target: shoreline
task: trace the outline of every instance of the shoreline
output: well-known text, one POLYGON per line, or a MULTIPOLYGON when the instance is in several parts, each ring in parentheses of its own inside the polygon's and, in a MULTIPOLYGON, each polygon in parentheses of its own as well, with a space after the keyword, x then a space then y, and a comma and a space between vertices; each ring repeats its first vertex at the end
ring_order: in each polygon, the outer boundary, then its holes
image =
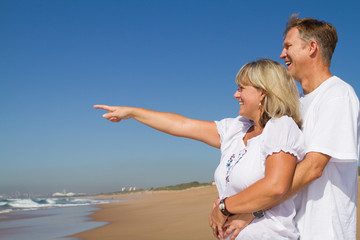
MULTIPOLYGON (((150 240, 175 239, 193 239, 202 240, 215 239, 212 234, 208 224, 208 218, 213 203, 218 196, 216 186, 206 186, 182 190, 172 191, 147 191, 134 193, 111 195, 103 195, 95 197, 98 199, 132 200, 99 205, 95 206, 100 209, 88 216, 93 221, 107 222, 106 225, 75 234, 68 237, 84 240, 95 240, 102 239, 107 240, 130 239, 140 240, 145 239, 150 240)), ((358 221, 357 228, 357 240, 360 240, 360 176, 358 179, 358 186, 357 217, 358 221)))
MULTIPOLYGON (((0 238, 3 240, 26 239, 49 240, 49 239, 56 240, 64 239, 64 236, 96 228, 105 224, 104 222, 91 221, 87 216, 99 209, 94 206, 88 205, 86 206, 80 206, 58 207, 26 211, 15 211, 8 214, 0 215, 0 238)), ((74 238, 67 238, 70 240, 78 240, 74 238)))
MULTIPOLYGON (((212 232, 208 225, 208 217, 214 201, 217 199, 218 194, 215 186, 206 186, 174 191, 146 191, 139 194, 135 193, 125 197, 132 200, 100 205, 96 206, 101 209, 88 216, 93 221, 107 222, 107 225, 69 236, 70 237, 85 240, 112 239, 141 239, 154 240, 171 239, 175 240, 190 239, 204 240, 213 239, 212 232)), ((124 199, 125 194, 111 196, 115 199, 124 199)), ((110 196, 99 196, 105 198, 110 196)))

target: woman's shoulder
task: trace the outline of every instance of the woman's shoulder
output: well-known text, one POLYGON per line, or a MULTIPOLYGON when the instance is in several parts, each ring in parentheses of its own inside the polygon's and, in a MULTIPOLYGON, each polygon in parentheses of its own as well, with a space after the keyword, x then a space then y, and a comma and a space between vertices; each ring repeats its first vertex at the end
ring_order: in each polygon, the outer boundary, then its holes
POLYGON ((290 130, 294 131, 301 132, 301 131, 298 126, 292 118, 286 115, 285 115, 278 118, 271 118, 265 126, 264 131, 265 132, 269 132, 274 133, 272 132, 290 131, 290 130))
POLYGON ((219 135, 228 134, 232 134, 240 132, 245 131, 252 125, 253 125, 253 122, 241 116, 238 116, 234 118, 225 118, 219 121, 215 121, 217 126, 218 132, 221 134, 219 135))
POLYGON ((304 155, 304 139, 301 131, 295 122, 291 117, 283 116, 279 118, 274 118, 270 119, 266 125, 262 135, 264 153, 269 154, 274 152, 278 152, 281 150, 285 152, 289 152, 295 156, 297 156, 298 160, 302 159, 304 155))
POLYGON ((252 121, 248 120, 247 118, 240 116, 238 116, 234 118, 225 118, 219 121, 217 121, 215 122, 219 124, 232 125, 236 126, 245 125, 251 125, 253 124, 252 121))

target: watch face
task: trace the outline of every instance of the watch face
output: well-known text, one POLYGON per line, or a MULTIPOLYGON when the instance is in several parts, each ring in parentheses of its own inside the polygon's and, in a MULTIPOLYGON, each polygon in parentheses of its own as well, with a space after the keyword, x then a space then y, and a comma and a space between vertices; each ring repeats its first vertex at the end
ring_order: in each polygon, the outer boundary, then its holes
POLYGON ((222 202, 220 202, 219 206, 220 210, 224 210, 225 208, 225 204, 222 202))
POLYGON ((219 205, 218 205, 221 212, 224 216, 227 216, 232 215, 227 211, 226 206, 224 201, 226 200, 224 199, 220 201, 219 205))

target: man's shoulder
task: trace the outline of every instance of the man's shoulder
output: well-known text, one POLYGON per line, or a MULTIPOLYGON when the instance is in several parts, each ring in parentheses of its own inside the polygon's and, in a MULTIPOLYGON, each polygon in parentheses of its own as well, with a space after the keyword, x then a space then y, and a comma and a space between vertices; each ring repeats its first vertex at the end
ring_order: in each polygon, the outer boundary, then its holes
POLYGON ((326 98, 330 98, 333 99, 341 97, 344 97, 357 98, 356 94, 354 90, 351 85, 336 76, 333 76, 327 80, 323 83, 321 87, 326 91, 322 91, 322 96, 326 98))

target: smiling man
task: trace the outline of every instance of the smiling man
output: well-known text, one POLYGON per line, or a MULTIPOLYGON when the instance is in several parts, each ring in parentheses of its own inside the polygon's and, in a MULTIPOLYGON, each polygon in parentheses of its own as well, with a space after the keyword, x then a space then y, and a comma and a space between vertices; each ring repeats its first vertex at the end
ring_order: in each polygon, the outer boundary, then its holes
POLYGON ((303 125, 302 129, 305 137, 306 155, 304 159, 297 167, 294 178, 292 189, 289 196, 299 192, 296 198, 297 206, 296 222, 302 239, 356 239, 356 233, 357 169, 359 143, 359 101, 352 87, 339 78, 330 73, 330 62, 338 40, 335 27, 328 23, 310 18, 297 19, 297 15, 292 15, 289 20, 284 35, 286 36, 283 45, 283 50, 280 56, 284 60, 289 72, 302 86, 304 94, 301 98, 303 125))
MULTIPOLYGON (((310 18, 298 18, 294 13, 289 19, 284 33, 285 39, 280 57, 284 60, 288 71, 302 86, 304 95, 300 98, 303 123, 302 130, 304 134, 306 157, 297 165, 291 188, 284 198, 273 204, 274 207, 281 202, 296 195, 295 200, 297 213, 295 218, 300 234, 300 240, 356 240, 356 215, 359 144, 359 100, 351 86, 339 78, 330 74, 330 63, 338 39, 335 27, 328 23, 310 18)), ((230 238, 234 240, 238 233, 248 222, 247 217, 237 216, 237 220, 232 220, 225 225, 232 229, 239 229, 230 238)))

